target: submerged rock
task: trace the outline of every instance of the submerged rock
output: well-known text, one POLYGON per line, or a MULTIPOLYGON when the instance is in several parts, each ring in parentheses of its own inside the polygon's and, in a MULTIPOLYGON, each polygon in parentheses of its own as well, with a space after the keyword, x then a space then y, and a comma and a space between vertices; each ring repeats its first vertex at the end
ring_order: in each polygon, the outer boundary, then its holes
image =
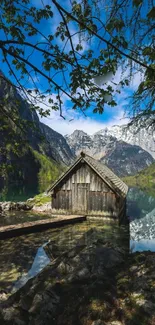
POLYGON ((60 236, 60 246, 50 242, 45 247, 46 252, 51 261, 35 278, 31 279, 18 291, 11 296, 8 300, 1 303, 0 324, 10 325, 14 324, 31 325, 43 325, 47 324, 58 325, 82 325, 92 324, 97 325, 118 325, 127 324, 132 325, 134 320, 133 316, 137 314, 138 324, 142 324, 141 320, 146 318, 146 324, 150 325, 148 318, 154 317, 154 304, 155 298, 154 271, 155 259, 153 253, 136 253, 129 256, 123 247, 119 248, 109 243, 111 242, 106 243, 100 232, 96 229, 92 229, 86 232, 86 236, 82 236, 77 240, 73 241, 74 245, 69 248, 64 245, 63 237, 60 236))
MULTIPOLYGON (((11 325, 10 320, 11 318, 13 324, 17 319, 23 321, 23 314, 26 319, 26 325, 35 324, 41 325, 46 324, 58 324, 57 319, 59 311, 64 308, 68 298, 73 298, 73 306, 77 299, 78 302, 80 291, 74 302, 74 298, 72 295, 74 291, 74 286, 78 285, 79 291, 81 286, 85 285, 85 291, 93 290, 94 283, 100 281, 102 278, 101 285, 103 285, 105 277, 105 273, 116 269, 124 260, 125 255, 116 248, 106 247, 102 240, 98 240, 96 236, 99 232, 92 228, 87 234, 86 239, 83 235, 79 240, 76 239, 73 247, 68 250, 68 246, 64 246, 62 241, 62 251, 50 243, 45 246, 46 254, 52 259, 50 264, 38 275, 34 278, 30 280, 18 291, 11 296, 6 305, 3 304, 2 318, 5 320, 5 324, 11 325), (19 314, 14 313, 12 309, 8 309, 13 307, 16 306, 19 314), (63 297, 67 294, 68 297, 63 302, 63 297), (10 310, 10 312, 8 317, 8 310, 10 310), (87 246, 84 242, 87 241, 87 246)), ((61 320, 59 324, 69 324, 66 318, 66 323, 61 320)), ((110 280, 106 278, 106 283, 110 283, 110 280)))
POLYGON ((93 321, 92 325, 104 325, 104 322, 102 320, 98 319, 98 320, 93 321))
POLYGON ((109 323, 109 322, 105 324, 108 325, 122 325, 122 322, 118 321, 119 320, 115 320, 113 321, 109 323))
POLYGON ((1 292, 0 295, 0 302, 8 300, 6 299, 8 298, 6 293, 5 292, 1 292))

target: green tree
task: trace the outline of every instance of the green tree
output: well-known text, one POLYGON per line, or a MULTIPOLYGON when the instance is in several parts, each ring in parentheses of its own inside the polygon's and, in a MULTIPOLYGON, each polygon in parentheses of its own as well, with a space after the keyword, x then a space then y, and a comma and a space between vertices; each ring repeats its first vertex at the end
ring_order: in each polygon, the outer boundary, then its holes
MULTIPOLYGON (((14 79, 15 85, 32 104, 36 106, 36 102, 43 101, 48 94, 48 103, 46 113, 40 109, 40 114, 49 114, 49 108, 59 110, 63 118, 63 94, 71 100, 73 109, 79 109, 85 114, 87 108, 91 106, 94 113, 103 113, 105 104, 116 106, 116 93, 120 93, 122 87, 128 86, 135 74, 140 73, 142 79, 137 90, 132 97, 132 107, 129 116, 138 118, 142 116, 146 118, 154 115, 155 79, 155 47, 154 43, 155 7, 152 0, 92 0, 70 1, 69 3, 56 0, 47 1, 40 0, 41 6, 37 7, 29 0, 1 0, 0 19, 1 40, 0 45, 2 59, 8 66, 10 73, 14 79), (107 81, 120 69, 120 79, 118 83, 111 80, 110 85, 107 81), (40 76, 45 80, 45 84, 43 93, 35 80, 40 76), (26 77, 32 81, 34 91, 28 90, 25 84, 26 77), (55 25, 48 31, 41 27, 44 22, 55 25), (88 45, 87 50, 83 49, 86 42, 88 45), (56 93, 55 101, 51 94, 56 93), (102 79, 104 86, 99 86, 102 79), (38 57, 38 62, 34 59, 38 57)), ((1 112, 5 106, 1 105, 1 112)), ((1 79, 5 77, 1 73, 1 79)))

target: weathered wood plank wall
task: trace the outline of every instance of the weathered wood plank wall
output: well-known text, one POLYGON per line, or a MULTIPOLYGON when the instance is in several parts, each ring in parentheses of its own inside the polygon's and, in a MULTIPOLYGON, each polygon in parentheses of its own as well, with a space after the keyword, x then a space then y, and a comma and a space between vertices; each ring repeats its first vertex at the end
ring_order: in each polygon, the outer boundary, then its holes
POLYGON ((52 199, 52 209, 54 213, 72 213, 77 214, 81 213, 91 215, 118 216, 121 205, 123 205, 124 200, 122 201, 100 177, 85 163, 81 163, 78 168, 71 172, 63 182, 59 184, 59 188, 56 189, 52 199))

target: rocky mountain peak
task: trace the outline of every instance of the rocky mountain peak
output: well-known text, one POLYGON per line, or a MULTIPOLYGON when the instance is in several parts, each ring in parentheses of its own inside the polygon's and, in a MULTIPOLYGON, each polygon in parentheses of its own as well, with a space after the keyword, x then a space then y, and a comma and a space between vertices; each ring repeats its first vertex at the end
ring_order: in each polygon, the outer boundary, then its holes
MULTIPOLYGON (((71 135, 66 137, 66 139, 73 153, 78 156, 82 150, 96 159, 104 163, 112 169, 117 175, 122 176, 129 175, 133 175, 151 164, 154 160, 151 154, 138 145, 129 143, 134 139, 134 134, 130 132, 130 136, 127 137, 128 143, 123 139, 124 131, 124 126, 114 126, 109 128, 105 128, 95 133, 91 136, 84 132, 79 130, 74 131, 71 135)), ((140 140, 140 134, 138 139, 140 140)), ((135 143, 139 142, 135 140, 135 143)), ((137 138, 137 132, 136 135, 137 138)))
POLYGON ((53 157, 54 155, 55 160, 66 165, 70 165, 73 161, 75 157, 70 148, 64 137, 59 133, 55 131, 48 126, 42 123, 40 123, 40 125, 41 131, 44 136, 44 137, 48 143, 49 146, 51 150, 53 157))
POLYGON ((136 123, 136 122, 129 126, 125 125, 119 126, 114 126, 110 128, 108 132, 119 140, 122 140, 128 143, 133 145, 137 145, 141 147, 145 150, 152 155, 153 158, 155 158, 155 129, 152 123, 152 126, 149 119, 146 123, 139 124, 141 123, 136 123))
POLYGON ((81 137, 86 136, 88 136, 88 134, 81 130, 76 130, 72 133, 72 137, 81 136, 81 137))
POLYGON ((76 130, 69 136, 67 136, 65 137, 67 142, 71 149, 73 153, 73 154, 78 156, 82 150, 86 152, 88 154, 90 154, 91 150, 92 143, 91 136, 88 135, 88 134, 81 130, 76 130))

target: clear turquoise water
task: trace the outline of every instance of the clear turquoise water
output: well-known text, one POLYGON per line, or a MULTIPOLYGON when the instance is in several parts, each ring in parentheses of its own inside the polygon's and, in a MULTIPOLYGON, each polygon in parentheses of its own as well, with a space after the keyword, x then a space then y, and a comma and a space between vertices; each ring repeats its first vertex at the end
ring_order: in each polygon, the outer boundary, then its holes
POLYGON ((21 201, 25 201, 30 198, 35 196, 35 195, 39 194, 39 191, 37 187, 32 185, 30 186, 25 186, 22 184, 16 183, 18 184, 11 184, 3 188, 4 189, 0 191, 0 201, 4 202, 5 201, 11 201, 16 202, 21 201))
POLYGON ((129 217, 130 215, 130 250, 131 252, 140 251, 147 251, 149 250, 155 252, 155 195, 151 196, 137 188, 131 188, 129 191, 127 199, 127 213, 129 217))
MULTIPOLYGON (((123 227, 119 227, 112 224, 95 221, 91 222, 90 221, 57 229, 53 229, 40 233, 27 235, 0 241, 0 290, 4 290, 6 287, 8 291, 13 288, 17 289, 27 282, 28 279, 34 276, 49 263, 49 259, 44 249, 44 245, 50 240, 50 241, 59 243, 61 247, 68 247, 72 244, 74 237, 79 238, 85 234, 92 228, 100 230, 100 233, 105 240, 105 242, 110 242, 115 246, 117 245, 121 247, 125 245, 131 253, 137 251, 145 251, 149 250, 155 252, 155 197, 149 195, 136 188, 130 188, 127 199, 127 214, 130 218, 130 239, 127 229, 123 227)), ((34 215, 30 212, 20 212, 18 213, 10 214, 6 217, 0 219, 0 223, 1 225, 41 219, 43 217, 39 215, 34 215)), ((19 201, 20 196, 16 195, 16 197, 19 201)))
POLYGON ((1 216, 0 217, 0 226, 4 226, 16 224, 27 222, 35 221, 44 219, 48 219, 50 217, 49 214, 45 215, 43 215, 31 212, 32 211, 23 212, 25 211, 19 211, 13 212, 14 211, 5 213, 1 216))
POLYGON ((129 244, 128 229, 122 226, 120 227, 114 223, 109 223, 95 220, 95 221, 88 220, 78 224, 70 225, 60 228, 50 229, 45 232, 36 233, 8 239, 0 241, 0 291, 4 290, 10 292, 10 290, 16 290, 23 286, 27 281, 38 273, 50 262, 49 258, 46 254, 46 249, 45 247, 48 242, 54 247, 54 251, 57 256, 63 252, 77 245, 91 245, 92 241, 97 240, 104 242, 104 243, 114 247, 118 247, 128 252, 129 248, 129 244))
MULTIPOLYGON (((131 242, 130 247, 132 252, 137 251, 148 250, 155 251, 155 247, 154 243, 155 237, 155 195, 153 197, 137 188, 131 188, 128 193, 127 200, 127 216, 129 216, 130 222, 130 240, 131 242)), ((20 212, 16 213, 10 213, 5 217, 1 217, 0 221, 0 225, 6 225, 18 223, 22 222, 38 220, 43 218, 39 214, 35 215, 31 212, 20 212)), ((13 190, 10 188, 9 192, 2 197, 6 199, 23 200, 31 196, 33 196, 33 194, 36 189, 31 189, 31 193, 27 188, 20 188, 20 191, 17 187, 13 190)), ((43 217, 48 219, 48 215, 43 217)))

